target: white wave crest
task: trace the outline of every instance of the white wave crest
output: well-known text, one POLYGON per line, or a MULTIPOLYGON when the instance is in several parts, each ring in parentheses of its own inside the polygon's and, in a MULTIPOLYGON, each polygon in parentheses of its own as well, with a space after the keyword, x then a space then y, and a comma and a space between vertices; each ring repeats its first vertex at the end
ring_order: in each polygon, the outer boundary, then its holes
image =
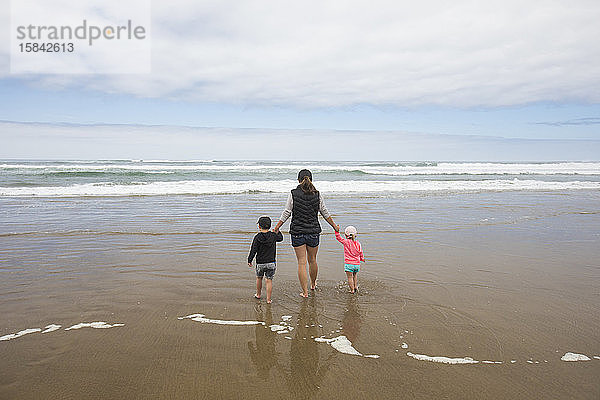
MULTIPOLYGON (((0 196, 11 197, 72 197, 95 196, 144 196, 167 195, 190 195, 260 193, 287 193, 298 184, 293 180, 265 181, 228 181, 195 180, 191 181, 160 182, 125 184, 117 184, 106 182, 50 187, 0 187, 0 196)), ((456 192, 517 191, 553 191, 576 190, 600 190, 600 182, 586 181, 551 182, 547 181, 514 179, 504 180, 416 181, 321 181, 316 184, 317 188, 324 193, 367 193, 456 192)))
POLYGON ((524 174, 545 175, 565 174, 568 175, 596 175, 600 174, 600 163, 575 163, 571 162, 569 163, 485 163, 439 163, 436 165, 414 166, 403 166, 361 167, 358 169, 368 174, 383 175, 401 176, 414 175, 520 175, 524 174))
POLYGON ((14 164, 8 163, 0 164, 0 171, 23 170, 50 172, 101 172, 136 171, 154 173, 170 173, 178 171, 197 172, 213 172, 246 173, 250 172, 261 173, 287 173, 293 176, 302 168, 309 168, 313 173, 328 172, 361 172, 365 174, 397 176, 424 175, 518 175, 524 174, 547 175, 563 174, 570 175, 600 175, 600 162, 527 163, 425 163, 421 165, 401 164, 381 165, 377 166, 356 164, 334 165, 319 164, 307 165, 294 163, 278 164, 260 164, 248 163, 214 164, 198 162, 199 164, 179 162, 175 164, 164 164, 159 160, 131 164, 82 163, 72 164, 14 164))

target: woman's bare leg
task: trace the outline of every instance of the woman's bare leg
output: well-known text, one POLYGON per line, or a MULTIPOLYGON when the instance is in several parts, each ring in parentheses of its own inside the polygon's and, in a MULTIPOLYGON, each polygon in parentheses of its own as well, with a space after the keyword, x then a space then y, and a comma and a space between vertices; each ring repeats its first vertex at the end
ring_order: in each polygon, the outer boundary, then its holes
POLYGON ((318 246, 312 247, 306 246, 306 250, 308 259, 310 277, 311 279, 311 290, 315 290, 318 271, 317 258, 318 246))
POLYGON ((307 257, 307 245, 302 245, 294 248, 298 262, 298 276, 299 280, 302 290, 302 297, 308 297, 308 289, 307 285, 308 281, 306 269, 307 257))

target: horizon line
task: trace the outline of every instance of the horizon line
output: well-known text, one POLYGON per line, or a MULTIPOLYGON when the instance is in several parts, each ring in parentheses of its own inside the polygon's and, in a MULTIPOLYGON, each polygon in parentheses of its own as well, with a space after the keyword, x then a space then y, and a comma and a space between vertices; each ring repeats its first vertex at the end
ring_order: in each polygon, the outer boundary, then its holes
POLYGON ((362 133, 381 133, 432 136, 470 138, 479 138, 491 140, 520 141, 555 142, 600 142, 600 138, 535 138, 513 137, 479 134, 454 134, 410 131, 385 129, 381 130, 373 129, 352 129, 312 128, 272 128, 250 127, 209 126, 189 125, 163 124, 127 123, 107 123, 103 122, 95 123, 70 122, 26 121, 8 120, 0 119, 0 124, 8 124, 32 126, 37 125, 42 125, 52 127, 85 127, 89 128, 98 127, 126 127, 149 128, 171 128, 207 130, 258 131, 278 133, 293 132, 316 132, 349 133, 355 134, 362 133))

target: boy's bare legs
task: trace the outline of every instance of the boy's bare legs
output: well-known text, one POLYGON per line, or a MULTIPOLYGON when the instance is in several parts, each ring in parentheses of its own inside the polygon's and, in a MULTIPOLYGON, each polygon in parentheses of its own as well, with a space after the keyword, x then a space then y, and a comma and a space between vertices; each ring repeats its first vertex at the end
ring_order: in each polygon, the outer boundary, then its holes
POLYGON ((358 288, 358 277, 357 272, 353 272, 352 275, 353 273, 354 289, 357 290, 358 288))
POLYGON ((299 280, 302 290, 301 296, 307 298, 308 294, 307 280, 308 280, 306 269, 307 257, 307 245, 302 245, 294 248, 298 262, 298 276, 299 280))
POLYGON ((271 303, 272 285, 272 279, 266 278, 266 287, 267 299, 267 303, 271 303))
POLYGON ((262 287, 262 279, 264 278, 257 277, 256 282, 256 292, 255 297, 259 299, 260 299, 261 295, 262 287))
POLYGON ((306 246, 307 256, 308 260, 310 277, 311 281, 311 290, 315 290, 318 271, 317 258, 318 246, 312 247, 306 246))
POLYGON ((353 273, 351 272, 346 271, 347 278, 349 287, 350 294, 355 292, 354 283, 353 273))

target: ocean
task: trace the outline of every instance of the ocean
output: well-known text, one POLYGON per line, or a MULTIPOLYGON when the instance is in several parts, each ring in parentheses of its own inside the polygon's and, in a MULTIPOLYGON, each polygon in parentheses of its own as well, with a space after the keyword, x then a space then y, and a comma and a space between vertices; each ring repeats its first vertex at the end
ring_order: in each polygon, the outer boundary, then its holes
POLYGON ((510 191, 523 190, 552 190, 600 189, 600 162, 511 163, 383 162, 347 162, 183 161, 153 160, 110 160, 106 161, 0 161, 0 196, 34 196, 57 197, 98 196, 238 194, 243 193, 287 193, 290 186, 294 184, 297 171, 302 168, 310 169, 323 192, 339 194, 350 193, 378 193, 383 195, 409 193, 510 191))
POLYGON ((514 398, 598 399, 600 390, 597 380, 600 369, 600 162, 529 163, 189 161, 143 160, 48 161, 2 160, 0 170, 0 399, 141 398, 313 398, 376 397, 385 399, 452 398, 479 399, 514 398), (300 299, 296 259, 288 236, 289 221, 283 226, 284 242, 279 245, 272 306, 253 298, 255 275, 245 262, 259 215, 269 215, 276 222, 301 168, 309 168, 336 223, 356 226, 366 259, 360 270, 358 295, 347 294, 341 248, 328 224, 322 221, 318 289, 306 300, 300 299))

